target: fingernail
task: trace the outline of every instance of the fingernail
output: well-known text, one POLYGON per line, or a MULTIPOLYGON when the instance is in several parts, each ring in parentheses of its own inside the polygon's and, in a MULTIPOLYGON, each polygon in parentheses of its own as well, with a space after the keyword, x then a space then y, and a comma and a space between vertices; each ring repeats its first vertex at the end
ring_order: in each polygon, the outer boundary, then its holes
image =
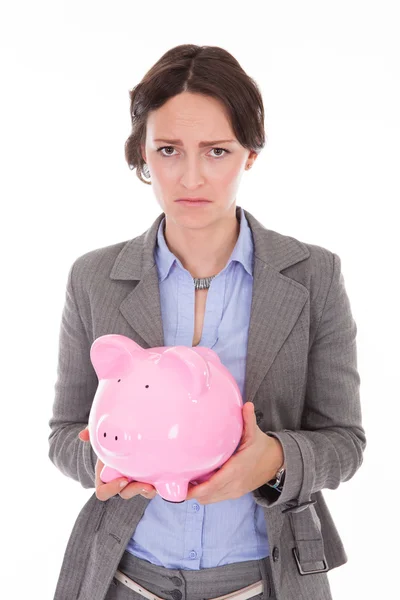
POLYGON ((120 488, 121 488, 125 487, 128 483, 128 481, 121 481, 120 484, 120 488))
POLYGON ((148 495, 147 494, 149 493, 148 490, 144 489, 142 489, 141 493, 144 494, 148 495))

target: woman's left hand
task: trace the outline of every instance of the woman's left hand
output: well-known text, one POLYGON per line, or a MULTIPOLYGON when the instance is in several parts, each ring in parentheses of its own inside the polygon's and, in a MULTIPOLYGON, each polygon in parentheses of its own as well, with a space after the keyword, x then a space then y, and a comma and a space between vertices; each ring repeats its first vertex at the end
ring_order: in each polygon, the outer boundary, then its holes
POLYGON ((230 499, 236 499, 256 489, 275 477, 276 472, 282 464, 284 459, 283 449, 279 440, 264 433, 257 425, 254 410, 254 405, 251 401, 243 404, 243 431, 239 448, 208 481, 197 485, 189 485, 186 501, 194 498, 201 504, 209 504, 230 499))

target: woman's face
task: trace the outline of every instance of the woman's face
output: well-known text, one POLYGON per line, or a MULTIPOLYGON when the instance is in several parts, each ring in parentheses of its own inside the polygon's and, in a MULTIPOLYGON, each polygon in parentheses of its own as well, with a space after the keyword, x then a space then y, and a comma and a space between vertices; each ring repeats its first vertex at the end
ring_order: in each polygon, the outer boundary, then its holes
POLYGON ((155 195, 164 213, 177 225, 192 228, 202 228, 222 218, 235 216, 236 195, 243 172, 247 164, 252 164, 258 155, 241 146, 234 135, 223 104, 217 99, 187 92, 183 92, 171 98, 160 108, 149 113, 147 123, 146 141, 142 151, 142 155, 148 166, 155 195), (200 197, 211 201, 200 205, 187 205, 176 200, 187 197, 191 198, 200 197), (216 140, 232 140, 222 142, 216 140))

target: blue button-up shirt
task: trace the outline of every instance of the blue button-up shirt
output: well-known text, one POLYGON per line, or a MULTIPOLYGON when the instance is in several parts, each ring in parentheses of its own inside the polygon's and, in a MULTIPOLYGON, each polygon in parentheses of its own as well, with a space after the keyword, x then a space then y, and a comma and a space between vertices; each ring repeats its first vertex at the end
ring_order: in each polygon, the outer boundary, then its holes
MULTIPOLYGON (((263 509, 255 501, 250 492, 237 499, 230 499, 203 506, 193 499, 178 503, 168 503, 158 495, 151 499, 126 549, 134 555, 165 568, 197 570, 225 565, 230 563, 261 559, 269 555, 268 537, 263 509)), ((253 259, 254 251, 251 231, 243 210, 240 208, 240 231, 237 241, 227 265, 212 281, 207 296, 201 341, 199 345, 213 349, 234 377, 243 397, 244 392, 247 347, 253 283, 253 259)), ((165 346, 182 345, 192 347, 194 333, 195 291, 191 274, 183 266, 180 260, 169 250, 164 237, 165 217, 159 226, 155 256, 158 273, 165 346)))

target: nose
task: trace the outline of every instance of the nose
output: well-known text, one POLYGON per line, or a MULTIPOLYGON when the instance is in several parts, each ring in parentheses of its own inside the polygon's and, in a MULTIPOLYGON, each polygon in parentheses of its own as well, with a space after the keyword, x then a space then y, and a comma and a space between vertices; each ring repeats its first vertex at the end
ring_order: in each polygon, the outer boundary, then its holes
POLYGON ((130 432, 108 418, 102 422, 98 429, 98 442, 101 447, 111 453, 117 455, 125 455, 129 453, 129 450, 132 450, 132 437, 130 432))
POLYGON ((188 159, 184 165, 183 170, 183 174, 181 178, 182 183, 186 189, 194 190, 204 183, 204 178, 202 174, 202 167, 197 157, 193 157, 188 159))

